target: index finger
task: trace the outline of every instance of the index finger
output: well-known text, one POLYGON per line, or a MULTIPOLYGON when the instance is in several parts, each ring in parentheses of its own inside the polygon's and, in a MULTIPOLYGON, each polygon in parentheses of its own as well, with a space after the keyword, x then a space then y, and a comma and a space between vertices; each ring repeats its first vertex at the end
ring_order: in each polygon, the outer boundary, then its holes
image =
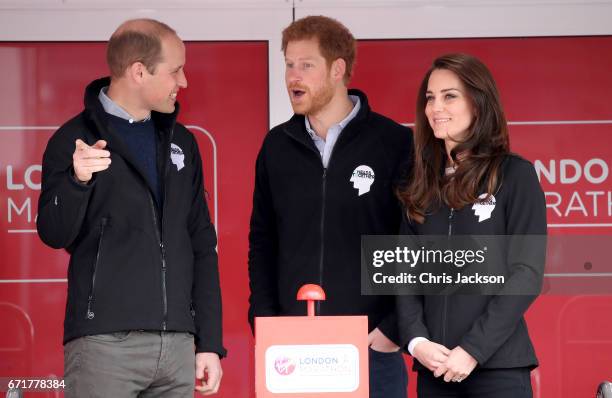
POLYGON ((456 375, 456 373, 450 370, 446 372, 444 376, 444 381, 447 382, 452 382, 456 375))
POLYGON ((83 158, 107 158, 111 156, 110 151, 101 149, 96 149, 92 147, 88 147, 84 152, 83 154, 83 158))
POLYGON ((207 382, 208 384, 214 392, 216 392, 219 386, 221 378, 221 374, 218 369, 215 368, 214 370, 210 370, 208 373, 208 378, 207 382))
POLYGON ((196 383, 195 390, 198 392, 202 395, 211 395, 216 393, 218 387, 211 384, 211 382, 206 382, 202 379, 202 386, 198 386, 196 383))
POLYGON ((85 150, 90 147, 84 142, 84 141, 80 139, 76 139, 75 142, 75 149, 84 150, 85 150))
POLYGON ((443 365, 439 366, 434 373, 434 377, 439 377, 447 372, 447 367, 444 363, 443 365))
POLYGON ((201 379, 197 381, 201 383, 201 385, 198 385, 198 383, 196 383, 195 388, 195 390, 204 395, 210 394, 209 393, 213 390, 212 389, 211 385, 202 379, 201 379))

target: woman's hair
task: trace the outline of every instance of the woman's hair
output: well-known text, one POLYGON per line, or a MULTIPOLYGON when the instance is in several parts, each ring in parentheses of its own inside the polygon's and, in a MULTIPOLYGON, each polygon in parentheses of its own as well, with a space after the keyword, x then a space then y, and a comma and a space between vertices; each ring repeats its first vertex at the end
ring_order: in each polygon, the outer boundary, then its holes
POLYGON ((458 53, 443 55, 435 60, 420 85, 417 98, 415 128, 415 158, 410 178, 398 192, 398 196, 404 205, 409 219, 422 223, 427 212, 444 203, 453 208, 458 209, 475 202, 480 192, 485 188, 487 193, 492 194, 496 191, 500 178, 500 167, 504 158, 509 152, 509 141, 506 121, 495 82, 490 72, 484 64, 473 56, 458 53), (447 70, 453 72, 463 84, 473 112, 473 118, 466 135, 458 141, 450 155, 456 167, 454 173, 445 175, 444 171, 447 157, 444 141, 436 138, 425 114, 427 86, 433 70, 447 70))

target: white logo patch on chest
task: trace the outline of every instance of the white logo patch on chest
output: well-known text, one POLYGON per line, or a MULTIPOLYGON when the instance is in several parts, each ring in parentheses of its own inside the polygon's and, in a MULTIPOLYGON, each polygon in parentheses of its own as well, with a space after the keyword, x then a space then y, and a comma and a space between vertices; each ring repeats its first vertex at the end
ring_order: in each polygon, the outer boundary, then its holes
POLYGON ((375 174, 372 168, 366 165, 359 165, 353 172, 350 180, 353 184, 353 188, 358 189, 358 197, 370 191, 370 186, 374 183, 375 179, 375 174))
POLYGON ((496 205, 496 200, 494 196, 484 193, 479 196, 477 201, 473 204, 472 209, 477 217, 479 217, 478 222, 481 222, 491 218, 491 215, 496 205))
POLYGON ((184 154, 181 148, 177 145, 173 143, 171 143, 171 155, 170 153, 172 163, 177 167, 177 171, 180 171, 184 166, 184 154))

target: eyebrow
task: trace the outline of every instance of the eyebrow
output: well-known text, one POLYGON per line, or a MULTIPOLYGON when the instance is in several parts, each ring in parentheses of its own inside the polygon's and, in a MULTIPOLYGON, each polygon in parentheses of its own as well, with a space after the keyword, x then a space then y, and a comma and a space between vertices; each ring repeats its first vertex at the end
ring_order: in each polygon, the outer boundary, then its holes
MULTIPOLYGON (((460 89, 456 88, 449 88, 441 90, 442 94, 443 93, 450 91, 454 91, 452 90, 462 92, 460 89)), ((430 90, 427 90, 426 93, 434 93, 430 90)))
MULTIPOLYGON (((301 58, 297 58, 296 62, 297 61, 316 61, 316 58, 312 57, 303 57, 301 58)), ((285 61, 289 61, 290 59, 286 57, 285 56, 285 61)))

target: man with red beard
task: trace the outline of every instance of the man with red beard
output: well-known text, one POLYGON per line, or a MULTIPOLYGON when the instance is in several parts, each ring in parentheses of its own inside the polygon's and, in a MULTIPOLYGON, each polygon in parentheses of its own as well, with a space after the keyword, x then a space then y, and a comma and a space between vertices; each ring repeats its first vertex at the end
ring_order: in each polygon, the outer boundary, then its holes
POLYGON ((297 290, 305 283, 321 284, 328 298, 316 311, 321 315, 367 315, 369 324, 370 366, 370 397, 406 397, 407 375, 402 355, 398 350, 393 296, 362 295, 360 283, 361 235, 398 234, 402 211, 394 194, 394 184, 406 173, 412 154, 412 136, 410 130, 370 110, 366 95, 359 90, 347 89, 355 57, 355 39, 347 28, 337 21, 323 16, 310 16, 294 22, 283 31, 282 48, 286 61, 285 81, 295 115, 288 121, 272 129, 265 138, 257 159, 255 186, 249 238, 249 271, 251 292, 249 314, 251 326, 256 316, 304 315, 304 306, 295 300, 297 290))

